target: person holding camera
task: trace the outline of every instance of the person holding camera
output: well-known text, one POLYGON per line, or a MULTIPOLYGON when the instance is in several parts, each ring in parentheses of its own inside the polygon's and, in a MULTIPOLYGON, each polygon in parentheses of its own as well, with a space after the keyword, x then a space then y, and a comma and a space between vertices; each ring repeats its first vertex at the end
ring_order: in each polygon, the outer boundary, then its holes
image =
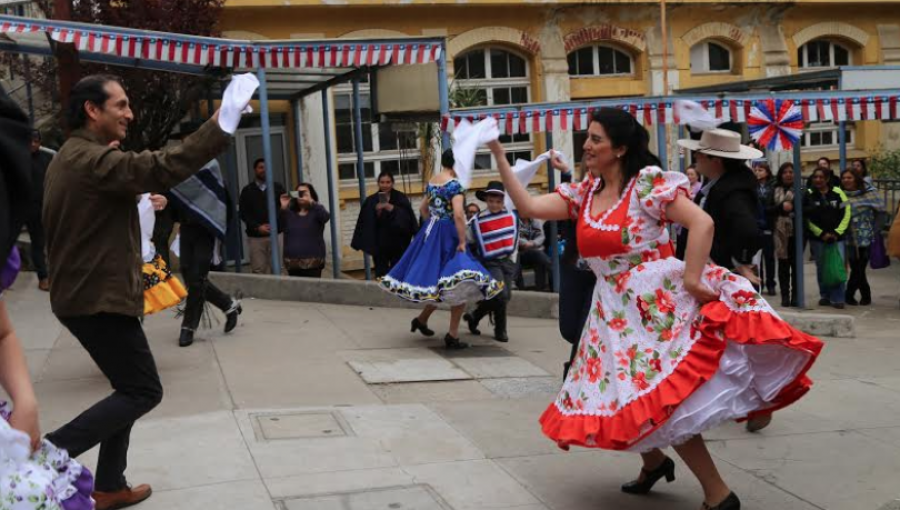
POLYGON ((394 189, 395 181, 392 173, 385 171, 378 176, 379 191, 365 199, 362 205, 351 245, 353 249, 364 252, 374 258, 376 278, 387 274, 402 257, 418 229, 416 218, 409 199, 404 193, 394 189))
POLYGON ((300 183, 295 191, 281 196, 281 215, 278 222, 284 226, 284 265, 290 276, 320 278, 325 265, 326 249, 324 239, 324 228, 332 216, 319 202, 319 197, 313 185, 308 183, 300 183))

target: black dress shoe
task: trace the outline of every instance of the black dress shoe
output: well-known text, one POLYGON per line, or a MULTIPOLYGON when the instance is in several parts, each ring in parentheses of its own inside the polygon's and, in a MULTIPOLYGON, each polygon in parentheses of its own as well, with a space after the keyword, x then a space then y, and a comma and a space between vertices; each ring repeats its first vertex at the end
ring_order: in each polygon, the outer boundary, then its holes
POLYGON ((845 300, 846 304, 852 306, 858 306, 859 302, 853 297, 846 297, 845 300))
POLYGON ((715 506, 711 506, 704 502, 703 505, 703 510, 740 510, 741 504, 739 498, 732 492, 721 502, 715 506))
POLYGON ((228 333, 235 329, 237 325, 238 317, 242 312, 242 306, 238 302, 230 311, 226 313, 226 321, 224 329, 224 333, 228 333))
POLYGON ((870 306, 872 303, 871 297, 862 297, 858 304, 861 306, 870 306))
POLYGON ((418 329, 424 336, 429 337, 434 336, 435 332, 427 327, 427 325, 423 324, 416 318, 411 321, 411 332, 415 333, 418 329))
POLYGON ((791 306, 791 302, 789 298, 782 298, 781 302, 781 306, 786 308, 791 306))
POLYGON ((674 481, 675 477, 674 473, 675 465, 672 459, 667 457, 656 470, 648 471, 643 468, 641 470, 644 475, 644 481, 635 480, 622 485, 621 489, 624 493, 643 495, 649 493, 652 488, 660 479, 665 478, 668 483, 674 481))
POLYGON ((480 330, 478 329, 478 325, 480 321, 477 321, 471 314, 467 313, 463 315, 463 319, 467 324, 469 330, 472 335, 480 336, 481 334, 480 330))
POLYGON ((819 300, 819 306, 829 306, 832 304, 830 300, 828 299, 823 298, 819 300))
POLYGON ((182 329, 179 340, 179 347, 187 347, 193 344, 194 340, 194 332, 188 329, 182 329))
POLYGON ((444 339, 445 345, 448 350, 459 350, 464 349, 469 347, 469 344, 461 341, 457 338, 452 337, 448 332, 444 339))
POLYGON ((505 343, 507 343, 509 340, 508 334, 504 331, 500 331, 500 332, 495 331, 494 340, 498 342, 505 343))

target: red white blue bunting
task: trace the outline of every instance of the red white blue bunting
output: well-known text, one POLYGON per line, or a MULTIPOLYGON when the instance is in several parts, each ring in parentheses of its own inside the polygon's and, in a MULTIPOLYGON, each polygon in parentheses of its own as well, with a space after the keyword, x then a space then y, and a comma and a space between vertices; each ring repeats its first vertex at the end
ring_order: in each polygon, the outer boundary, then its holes
POLYGON ((795 105, 793 101, 776 99, 769 99, 755 102, 751 110, 751 114, 747 120, 750 136, 761 145, 773 151, 784 151, 791 150, 794 144, 798 142, 804 128, 804 121, 800 108, 795 105))
MULTIPOLYGON (((792 102, 804 122, 886 120, 900 120, 898 108, 899 96, 867 96, 863 95, 828 99, 796 99, 792 102)), ((524 106, 518 111, 490 114, 497 119, 502 134, 518 134, 544 132, 549 130, 576 131, 586 130, 591 112, 594 108, 546 108, 524 106)), ((641 125, 648 127, 658 124, 683 124, 672 102, 651 102, 616 106, 631 113, 641 125)), ((764 100, 721 100, 700 101, 701 105, 720 119, 742 123, 748 122, 753 116, 753 112, 764 100)), ((485 112, 471 115, 454 114, 443 118, 441 124, 442 131, 452 132, 456 124, 464 119, 475 122, 488 116, 485 112)))
POLYGON ((74 45, 79 51, 114 56, 211 67, 288 69, 295 68, 346 68, 368 66, 431 64, 440 58, 441 45, 427 43, 391 44, 369 43, 299 44, 295 43, 269 44, 255 42, 218 39, 186 39, 160 34, 135 36, 97 30, 58 28, 43 23, 0 21, 0 33, 48 33, 53 40, 74 45))

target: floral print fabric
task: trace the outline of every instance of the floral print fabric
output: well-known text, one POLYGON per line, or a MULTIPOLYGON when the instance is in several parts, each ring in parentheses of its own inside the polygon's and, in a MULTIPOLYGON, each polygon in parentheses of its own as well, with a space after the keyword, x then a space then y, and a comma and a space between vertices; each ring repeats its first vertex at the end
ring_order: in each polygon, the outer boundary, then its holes
MULTIPOLYGON (((599 184, 590 180, 560 187, 558 193, 568 202, 571 216, 578 221, 579 252, 598 276, 592 310, 582 335, 576 358, 558 397, 541 419, 545 433, 564 447, 570 444, 617 449, 641 448, 639 442, 660 427, 687 397, 714 374, 725 344, 725 333, 704 322, 704 315, 695 299, 683 287, 684 263, 674 258, 669 236, 666 207, 680 195, 689 196, 689 184, 686 176, 652 167, 642 171, 627 186, 620 202, 605 212, 592 213, 593 192, 599 184)), ((720 267, 709 264, 703 274, 703 282, 720 294, 720 304, 735 314, 770 314, 779 327, 774 339, 802 335, 783 324, 749 282, 720 267)), ((800 337, 814 346, 799 350, 793 372, 785 372, 782 388, 802 379, 805 361, 814 357, 816 339, 800 337)), ((733 392, 737 399, 754 403, 755 410, 763 400, 745 390, 733 392)), ((679 431, 677 435, 689 437, 714 423, 702 420, 696 424, 697 430, 679 431)), ((765 407, 775 407, 776 396, 770 395, 765 407)), ((666 446, 665 438, 652 446, 666 446)), ((732 420, 745 416, 726 416, 732 420)))
POLYGON ((91 495, 93 480, 91 473, 77 462, 69 458, 67 453, 44 440, 37 451, 30 452, 29 439, 27 435, 11 428, 7 421, 11 411, 7 403, 0 401, 0 510, 90 510, 95 507, 91 495))

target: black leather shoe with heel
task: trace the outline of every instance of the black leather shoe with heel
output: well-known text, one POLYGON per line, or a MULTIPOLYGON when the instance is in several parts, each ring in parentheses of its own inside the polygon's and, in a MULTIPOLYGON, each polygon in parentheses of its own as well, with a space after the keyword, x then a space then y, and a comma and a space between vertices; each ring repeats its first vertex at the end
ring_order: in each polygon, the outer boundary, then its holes
POLYGON ((415 333, 416 331, 420 331, 424 336, 429 337, 434 336, 435 332, 427 327, 427 325, 423 324, 416 318, 411 321, 411 332, 415 333))
POLYGON ((635 480, 622 485, 621 489, 624 493, 643 495, 649 493, 652 488, 660 479, 665 478, 668 484, 675 480, 674 469, 675 471, 675 464, 673 460, 667 457, 656 469, 649 471, 643 468, 641 470, 644 476, 643 481, 635 480))
POLYGON ((732 492, 721 502, 715 506, 711 506, 704 502, 703 505, 703 510, 740 510, 741 506, 741 502, 734 492, 732 492))
POLYGON ((457 338, 452 337, 448 332, 444 339, 445 345, 448 350, 459 350, 464 349, 469 347, 469 344, 461 341, 457 338))

